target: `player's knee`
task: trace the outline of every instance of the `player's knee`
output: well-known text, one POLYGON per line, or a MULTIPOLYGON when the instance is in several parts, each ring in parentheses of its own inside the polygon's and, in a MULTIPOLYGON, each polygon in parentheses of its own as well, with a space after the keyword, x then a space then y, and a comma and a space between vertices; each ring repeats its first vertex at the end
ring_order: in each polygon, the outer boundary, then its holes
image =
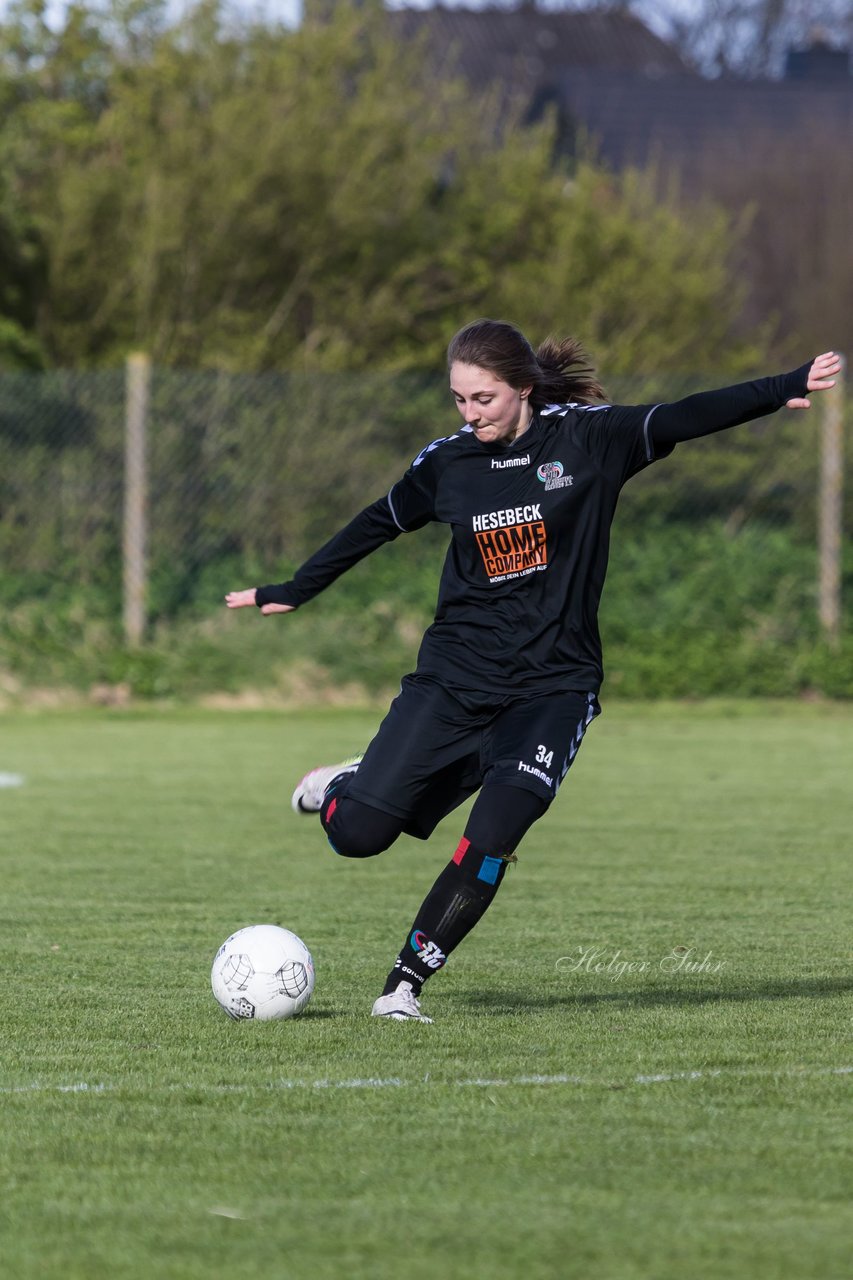
POLYGON ((333 851, 341 856, 351 858, 365 858, 377 855, 389 847, 389 843, 382 844, 377 846, 376 841, 367 840, 357 832, 346 831, 342 833, 336 831, 334 836, 327 831, 327 837, 329 844, 333 851))
POLYGON ((466 825, 465 836, 470 843, 499 857, 512 855, 528 829, 545 814, 552 800, 545 794, 508 785, 492 784, 483 788, 466 825))
POLYGON ((398 837, 401 831, 400 820, 364 804, 345 798, 335 808, 323 823, 331 848, 342 857, 364 858, 378 855, 386 850, 398 837))

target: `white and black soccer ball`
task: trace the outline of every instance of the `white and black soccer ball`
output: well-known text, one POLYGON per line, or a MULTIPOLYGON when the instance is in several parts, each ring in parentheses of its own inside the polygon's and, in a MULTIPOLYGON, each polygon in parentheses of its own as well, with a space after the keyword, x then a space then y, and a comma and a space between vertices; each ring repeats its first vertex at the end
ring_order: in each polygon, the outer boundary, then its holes
POLYGON ((302 1012, 313 994, 315 980, 314 964, 308 948, 295 933, 275 925, 263 924, 245 927, 232 934, 220 947, 213 961, 211 980, 214 996, 226 1013, 234 1019, 274 1020, 290 1018, 302 1012))

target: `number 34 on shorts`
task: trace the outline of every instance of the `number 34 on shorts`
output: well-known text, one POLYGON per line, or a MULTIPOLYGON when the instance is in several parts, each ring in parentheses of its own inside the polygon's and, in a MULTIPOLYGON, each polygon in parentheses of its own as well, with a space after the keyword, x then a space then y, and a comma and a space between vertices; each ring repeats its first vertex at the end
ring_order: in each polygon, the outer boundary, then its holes
POLYGON ((488 772, 491 780, 519 785, 537 792, 545 791, 552 800, 578 751, 587 727, 601 711, 596 694, 561 693, 553 696, 532 700, 524 709, 517 707, 499 718, 496 737, 504 739, 501 743, 492 742, 494 765, 488 772))

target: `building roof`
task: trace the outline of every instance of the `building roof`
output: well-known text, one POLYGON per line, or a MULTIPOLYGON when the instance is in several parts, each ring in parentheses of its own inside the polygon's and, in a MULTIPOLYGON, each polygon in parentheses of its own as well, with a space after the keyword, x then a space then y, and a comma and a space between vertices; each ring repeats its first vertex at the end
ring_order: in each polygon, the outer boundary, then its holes
POLYGON ((853 137, 853 82, 840 82, 709 80, 694 76, 675 76, 654 80, 635 74, 614 73, 606 70, 573 69, 561 75, 557 94, 564 116, 564 131, 588 133, 602 158, 616 167, 672 157, 681 169, 689 171, 698 155, 716 151, 734 152, 740 143, 752 151, 763 139, 768 146, 790 144, 792 165, 796 165, 796 149, 807 135, 853 137))
POLYGON ((757 139, 788 141, 810 129, 849 137, 853 132, 853 77, 841 75, 847 53, 832 49, 832 74, 826 74, 824 50, 819 42, 795 53, 786 80, 707 79, 688 67, 677 51, 628 12, 540 10, 529 0, 518 7, 402 9, 388 12, 393 29, 405 39, 423 38, 440 71, 461 71, 471 85, 480 89, 497 82, 526 98, 533 118, 546 106, 556 107, 561 144, 572 147, 581 134, 593 139, 602 158, 616 167, 655 159, 671 161, 689 177, 700 153, 742 144, 754 153, 757 139))
POLYGON ((541 11, 528 2, 517 8, 493 7, 470 9, 437 5, 427 9, 401 9, 388 12, 393 29, 408 40, 423 35, 439 57, 457 60, 458 69, 474 84, 483 85, 499 78, 533 83, 537 87, 556 81, 567 68, 592 67, 616 71, 631 71, 653 79, 670 74, 689 74, 678 52, 655 35, 632 14, 621 12, 573 12, 557 10, 541 11))

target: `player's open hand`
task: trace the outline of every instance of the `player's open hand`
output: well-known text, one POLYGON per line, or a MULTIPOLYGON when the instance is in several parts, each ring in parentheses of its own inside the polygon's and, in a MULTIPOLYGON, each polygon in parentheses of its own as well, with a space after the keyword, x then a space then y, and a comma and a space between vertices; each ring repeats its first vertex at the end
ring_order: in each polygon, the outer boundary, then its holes
MULTIPOLYGON (((810 368, 807 383, 807 391, 810 392, 829 389, 835 385, 836 376, 840 373, 842 366, 842 359, 836 352, 828 352, 816 357, 810 368)), ((807 409, 811 407, 811 401, 807 398, 795 398, 787 401, 785 406, 791 409, 807 409)))
MULTIPOLYGON (((224 599, 229 610, 256 605, 256 588, 229 592, 224 599)), ((260 612, 266 615, 274 613, 285 613, 293 610, 293 606, 274 603, 269 603, 262 606, 260 612)))

